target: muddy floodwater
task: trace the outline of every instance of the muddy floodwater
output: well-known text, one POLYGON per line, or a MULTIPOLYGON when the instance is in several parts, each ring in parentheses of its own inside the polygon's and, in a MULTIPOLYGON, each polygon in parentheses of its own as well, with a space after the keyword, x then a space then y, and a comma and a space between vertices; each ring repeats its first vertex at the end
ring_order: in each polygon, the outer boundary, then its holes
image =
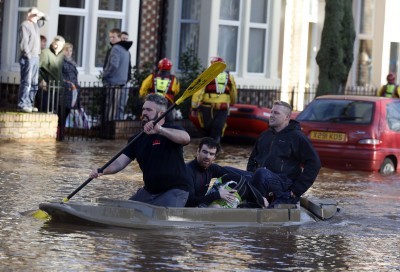
MULTIPOLYGON (((63 199, 86 180, 91 169, 101 167, 125 145, 125 141, 113 141, 100 140, 94 141, 36 142, 24 143, 0 142, 0 271, 400 271, 400 174, 383 177, 377 173, 335 171, 323 168, 312 188, 308 191, 307 195, 338 200, 341 210, 332 220, 304 224, 299 226, 274 227, 262 229, 194 229, 140 230, 92 227, 69 224, 50 224, 32 217, 31 212, 37 210, 40 203, 63 199)), ((102 177, 91 182, 69 201, 90 200, 97 197, 127 199, 142 183, 142 176, 137 164, 133 163, 120 174, 102 177)), ((233 145, 223 144, 223 151, 218 158, 218 163, 244 169, 251 150, 251 145, 233 145)), ((185 156, 187 161, 194 157, 198 139, 185 148, 185 156)))

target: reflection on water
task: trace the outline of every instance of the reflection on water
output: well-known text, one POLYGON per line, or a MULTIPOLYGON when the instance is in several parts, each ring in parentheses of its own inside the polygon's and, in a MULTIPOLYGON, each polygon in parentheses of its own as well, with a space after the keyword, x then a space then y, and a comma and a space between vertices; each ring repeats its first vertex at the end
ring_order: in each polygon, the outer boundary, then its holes
MULTIPOLYGON (((24 214, 38 208, 39 203, 64 198, 86 180, 91 169, 101 167, 124 146, 124 141, 105 141, 37 143, 0 143, 0 271, 143 271, 168 270, 181 271, 185 270, 238 271, 319 270, 332 271, 348 270, 357 271, 394 271, 400 269, 399 227, 400 189, 399 175, 384 177, 376 173, 352 172, 343 172, 327 169, 322 170, 309 195, 336 199, 340 203, 341 212, 331 220, 299 226, 236 230, 222 229, 134 230, 114 228, 103 228, 61 224, 47 224, 24 214)), ((138 164, 134 163, 121 173, 92 181, 75 196, 72 200, 89 200, 96 197, 105 197, 127 199, 141 184, 141 173, 138 164)), ((245 168, 251 146, 223 145, 223 150, 218 159, 219 164, 245 168)), ((198 139, 184 149, 186 161, 192 159, 196 151, 198 139)))

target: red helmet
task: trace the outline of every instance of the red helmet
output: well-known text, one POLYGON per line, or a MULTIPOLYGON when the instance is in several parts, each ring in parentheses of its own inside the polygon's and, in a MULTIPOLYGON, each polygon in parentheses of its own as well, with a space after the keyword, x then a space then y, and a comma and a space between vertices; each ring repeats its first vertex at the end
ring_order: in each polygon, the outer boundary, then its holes
POLYGON ((163 59, 159 61, 158 66, 159 70, 169 70, 167 71, 171 70, 172 66, 172 62, 168 59, 167 58, 163 58, 163 59))
POLYGON ((216 62, 224 62, 224 60, 220 57, 212 57, 210 63, 211 61, 211 65, 212 64, 216 62))
POLYGON ((395 75, 393 73, 389 73, 387 76, 387 78, 386 78, 389 83, 394 83, 396 79, 395 75))

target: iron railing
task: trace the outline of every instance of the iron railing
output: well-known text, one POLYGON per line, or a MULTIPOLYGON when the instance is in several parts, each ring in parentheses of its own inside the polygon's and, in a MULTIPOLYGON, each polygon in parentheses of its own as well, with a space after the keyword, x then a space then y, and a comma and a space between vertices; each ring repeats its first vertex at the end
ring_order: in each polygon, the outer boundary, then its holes
MULTIPOLYGON (((49 113, 55 113, 59 115, 59 127, 58 140, 67 139, 76 139, 83 138, 87 139, 102 138, 112 138, 110 130, 114 129, 114 125, 115 121, 123 121, 125 122, 139 119, 143 102, 139 97, 139 90, 137 87, 111 88, 102 87, 99 82, 91 83, 81 82, 79 90, 79 99, 80 103, 74 108, 70 110, 66 107, 65 92, 71 91, 59 84, 51 83, 48 91, 39 90, 35 103, 40 112, 49 113), (126 106, 123 112, 119 112, 116 101, 119 99, 126 100, 126 106), (126 93, 128 97, 121 96, 121 91, 126 93)), ((281 99, 281 90, 280 86, 263 87, 238 87, 238 103, 256 105, 271 108, 273 101, 281 99)), ((0 78, 0 111, 17 111, 17 106, 19 82, 9 80, 9 79, 0 78)), ((300 97, 305 108, 314 98, 316 93, 317 86, 309 86, 301 90, 297 87, 292 87, 288 95, 291 106, 297 105, 300 97)), ((345 89, 345 94, 359 95, 363 96, 376 95, 378 89, 358 86, 351 86, 345 89)), ((191 111, 188 109, 182 109, 184 119, 188 118, 187 113, 191 111)), ((190 103, 186 103, 184 107, 190 107, 190 103)))

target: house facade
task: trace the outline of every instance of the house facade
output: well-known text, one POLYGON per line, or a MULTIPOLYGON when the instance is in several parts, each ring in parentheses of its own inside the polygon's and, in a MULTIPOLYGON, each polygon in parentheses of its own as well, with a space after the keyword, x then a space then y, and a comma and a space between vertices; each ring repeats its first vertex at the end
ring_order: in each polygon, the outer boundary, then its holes
MULTIPOLYGON (((208 66, 212 56, 221 56, 228 65, 228 70, 234 75, 239 88, 280 86, 282 93, 281 99, 285 100, 289 91, 295 87, 299 90, 304 90, 308 86, 318 84, 318 66, 315 59, 319 49, 325 14, 325 0, 70 0, 22 0, 18 1, 0 0, 0 37, 1 59, 0 78, 19 82, 18 45, 18 26, 25 18, 27 10, 32 6, 36 6, 47 15, 47 20, 41 30, 41 34, 47 37, 48 46, 54 36, 60 35, 73 44, 75 53, 74 57, 79 67, 79 79, 83 82, 97 82, 104 62, 105 54, 109 45, 108 31, 113 28, 118 28, 129 33, 129 39, 133 41, 133 45, 130 49, 132 65, 139 67, 148 62, 156 64, 160 58, 168 57, 173 63, 172 71, 179 75, 179 57, 189 49, 194 50, 204 67, 208 66)), ((400 0, 353 0, 353 12, 356 31, 353 66, 349 74, 348 85, 355 86, 371 86, 378 87, 386 82, 386 75, 391 71, 399 77, 400 31, 395 21, 400 13, 400 0)), ((304 102, 300 91, 295 107, 302 111, 304 102)))

